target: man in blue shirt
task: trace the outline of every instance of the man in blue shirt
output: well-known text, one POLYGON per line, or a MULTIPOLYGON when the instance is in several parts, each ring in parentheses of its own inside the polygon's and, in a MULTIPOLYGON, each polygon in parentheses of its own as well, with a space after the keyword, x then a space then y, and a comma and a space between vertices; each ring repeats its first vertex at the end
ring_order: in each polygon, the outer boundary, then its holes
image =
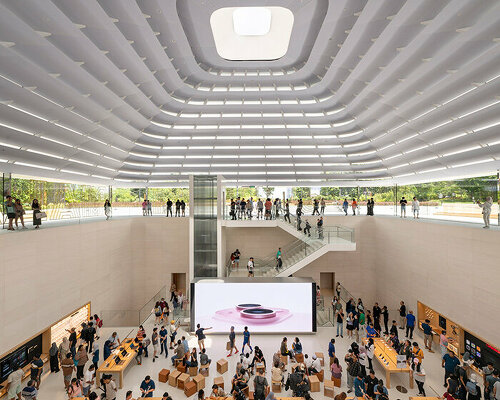
POLYGON ((364 395, 364 390, 365 386, 362 378, 361 375, 358 375, 354 380, 354 388, 355 396, 358 397, 363 397, 364 395))
POLYGON ((450 349, 448 353, 443 356, 442 361, 442 368, 443 366, 445 370, 444 383, 445 388, 446 386, 448 377, 454 373, 455 369, 459 364, 460 366, 460 361, 450 349))
POLYGON ((142 397, 153 397, 153 393, 155 388, 155 384, 153 380, 148 376, 150 375, 146 376, 142 383, 141 382, 140 388, 142 395, 142 397))
POLYGON ((247 326, 244 327, 243 338, 243 343, 242 347, 241 354, 244 354, 244 349, 247 344, 250 349, 250 353, 254 352, 250 343, 250 333, 247 326))
POLYGON ((371 323, 367 326, 366 331, 366 333, 368 338, 373 338, 377 337, 377 332, 374 328, 372 323, 371 323))
POLYGON ((165 351, 165 357, 168 358, 168 342, 167 338, 168 334, 167 329, 164 327, 166 326, 162 326, 159 333, 160 339, 160 350, 161 348, 160 354, 163 354, 163 351, 165 351))
POLYGON ((328 348, 328 352, 329 356, 332 360, 331 360, 332 362, 334 357, 335 359, 335 339, 332 338, 329 344, 328 348))
POLYGON ((431 352, 435 352, 433 351, 432 350, 432 344, 433 338, 432 333, 432 329, 430 325, 430 321, 431 320, 427 319, 421 324, 424 334, 424 342, 425 348, 429 350, 431 352))
POLYGON ((406 337, 412 339, 413 339, 413 333, 415 325, 415 316, 413 315, 413 311, 410 310, 408 314, 406 316, 406 337))

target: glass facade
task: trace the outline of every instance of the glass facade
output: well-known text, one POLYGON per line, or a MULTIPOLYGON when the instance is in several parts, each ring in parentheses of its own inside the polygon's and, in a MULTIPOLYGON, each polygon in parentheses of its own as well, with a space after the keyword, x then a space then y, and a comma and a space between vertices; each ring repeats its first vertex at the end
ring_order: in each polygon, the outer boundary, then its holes
POLYGON ((193 227, 194 231, 194 278, 205 277, 217 277, 217 176, 193 176, 193 201, 192 208, 194 223, 193 227))

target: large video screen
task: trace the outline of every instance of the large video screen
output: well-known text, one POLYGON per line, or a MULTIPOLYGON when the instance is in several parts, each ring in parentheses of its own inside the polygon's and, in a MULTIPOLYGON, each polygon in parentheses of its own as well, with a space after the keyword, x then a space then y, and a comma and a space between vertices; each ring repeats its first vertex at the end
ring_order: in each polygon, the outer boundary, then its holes
POLYGON ((228 333, 231 326, 235 327, 236 332, 241 332, 246 325, 251 332, 272 333, 278 332, 289 333, 299 332, 303 333, 316 332, 315 285, 312 281, 299 278, 275 278, 271 280, 264 278, 240 279, 239 278, 222 280, 201 280, 191 284, 191 328, 194 332, 197 323, 206 328, 211 327, 210 333, 228 333))

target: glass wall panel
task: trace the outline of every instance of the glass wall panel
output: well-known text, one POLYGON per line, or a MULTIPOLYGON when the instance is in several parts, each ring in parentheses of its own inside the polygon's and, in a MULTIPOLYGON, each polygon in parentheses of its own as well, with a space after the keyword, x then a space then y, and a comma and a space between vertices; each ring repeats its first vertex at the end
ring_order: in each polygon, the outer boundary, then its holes
POLYGON ((217 177, 213 176, 193 176, 193 200, 192 209, 194 220, 194 277, 217 277, 217 177))

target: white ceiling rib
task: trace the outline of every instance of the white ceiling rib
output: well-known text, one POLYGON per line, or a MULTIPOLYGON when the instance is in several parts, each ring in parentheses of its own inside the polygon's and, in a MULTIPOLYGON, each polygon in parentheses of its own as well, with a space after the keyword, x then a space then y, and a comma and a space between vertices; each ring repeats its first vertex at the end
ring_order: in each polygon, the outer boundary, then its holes
MULTIPOLYGON (((292 36, 305 38, 282 59, 271 62, 227 62, 214 55, 213 37, 192 42, 209 28, 199 14, 208 10, 195 0, 183 0, 181 13, 178 1, 134 0, 65 1, 55 0, 45 2, 0 0, 0 170, 36 175, 36 168, 42 176, 109 184, 114 181, 132 185, 184 185, 189 173, 221 173, 233 183, 265 182, 269 184, 331 185, 390 184, 492 172, 500 166, 500 72, 499 68, 500 6, 497 2, 472 3, 466 0, 432 1, 341 1, 338 7, 325 7, 325 2, 293 1, 275 0, 304 17, 296 24, 292 36), (317 30, 306 34, 313 24, 317 30)), ((228 3, 219 1, 208 5, 215 9, 228 3)), ((262 0, 252 0, 251 5, 261 6, 262 0)))

